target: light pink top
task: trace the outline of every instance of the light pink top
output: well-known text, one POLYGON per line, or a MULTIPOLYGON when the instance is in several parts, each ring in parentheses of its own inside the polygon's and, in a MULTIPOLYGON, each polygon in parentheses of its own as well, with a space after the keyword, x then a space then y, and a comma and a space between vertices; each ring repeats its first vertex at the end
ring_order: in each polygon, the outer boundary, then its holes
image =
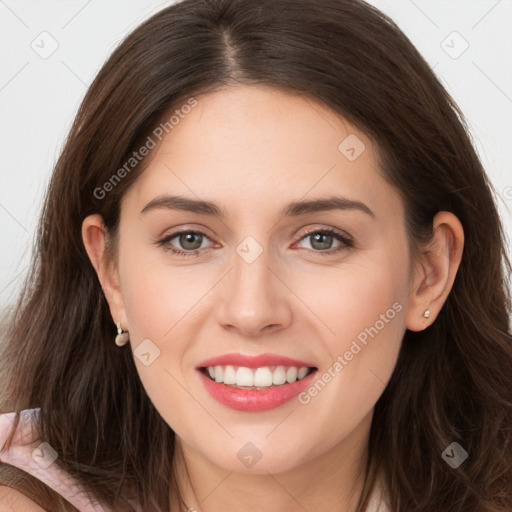
MULTIPOLYGON (((12 428, 15 412, 0 414, 0 461, 16 467, 28 473, 46 484, 82 512, 115 512, 111 509, 92 503, 86 496, 77 480, 53 463, 57 455, 48 443, 43 443, 35 431, 32 421, 32 415, 38 414, 39 408, 22 410, 19 424, 10 449, 5 449, 5 442, 12 428)), ((384 501, 379 490, 372 497, 370 504, 366 512, 390 512, 388 507, 384 501)))
POLYGON ((48 444, 43 444, 32 425, 32 415, 38 414, 39 408, 34 409, 27 409, 21 412, 20 422, 10 449, 5 449, 5 442, 12 429, 15 413, 5 413, 0 415, 0 461, 16 467, 28 473, 43 482, 63 497, 81 512, 112 512, 114 511, 92 503, 86 496, 76 480, 52 462, 56 454, 48 444))

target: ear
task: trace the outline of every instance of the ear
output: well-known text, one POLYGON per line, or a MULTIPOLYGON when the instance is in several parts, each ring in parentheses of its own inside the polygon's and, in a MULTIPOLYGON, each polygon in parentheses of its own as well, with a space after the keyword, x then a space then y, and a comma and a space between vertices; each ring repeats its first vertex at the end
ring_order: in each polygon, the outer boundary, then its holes
POLYGON ((123 329, 128 331, 127 319, 123 297, 120 286, 118 271, 116 263, 106 256, 105 249, 106 238, 108 232, 104 224, 103 219, 98 213, 85 218, 82 224, 82 237, 85 248, 89 258, 96 272, 110 309, 114 324, 120 322, 123 329))
POLYGON ((406 320, 406 327, 412 331, 421 331, 433 323, 443 306, 452 288, 462 257, 464 242, 464 231, 459 219, 451 212, 439 212, 433 219, 433 242, 420 254, 419 261, 415 262, 406 320), (426 309, 431 310, 428 319, 424 316, 426 309))

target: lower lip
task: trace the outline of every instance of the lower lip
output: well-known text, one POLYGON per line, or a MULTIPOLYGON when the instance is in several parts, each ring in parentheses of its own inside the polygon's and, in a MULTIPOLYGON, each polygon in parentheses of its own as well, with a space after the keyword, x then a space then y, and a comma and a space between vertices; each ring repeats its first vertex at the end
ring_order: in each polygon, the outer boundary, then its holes
POLYGON ((316 369, 304 378, 293 383, 289 383, 266 389, 238 389, 212 380, 198 370, 203 383, 210 395, 220 403, 235 410, 250 412, 256 412, 270 410, 280 406, 292 399, 309 386, 316 373, 316 369))

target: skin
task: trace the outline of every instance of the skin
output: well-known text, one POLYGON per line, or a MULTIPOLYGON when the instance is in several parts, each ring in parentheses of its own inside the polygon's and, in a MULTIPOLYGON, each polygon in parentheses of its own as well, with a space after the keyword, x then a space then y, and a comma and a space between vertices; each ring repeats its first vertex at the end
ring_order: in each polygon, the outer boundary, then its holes
POLYGON ((7 486, 0 486, 0 512, 44 512, 46 511, 33 501, 20 492, 7 486))
POLYGON ((169 134, 151 156, 151 163, 123 197, 116 257, 112 261, 104 256, 105 230, 100 215, 91 215, 83 221, 83 240, 109 304, 113 320, 129 331, 132 350, 148 338, 161 352, 149 367, 134 357, 141 380, 155 407, 177 435, 177 467, 181 475, 186 464, 191 484, 181 481, 187 506, 203 511, 258 511, 335 510, 354 511, 362 486, 361 474, 374 407, 394 369, 405 329, 420 331, 434 322, 452 287, 462 254, 464 237, 461 224, 453 214, 441 211, 434 219, 434 242, 413 262, 408 249, 404 207, 397 191, 383 179, 377 166, 377 149, 370 139, 332 111, 310 99, 262 86, 232 86, 197 98, 198 104, 169 134), (213 399, 203 387, 194 367, 204 359, 235 351, 246 354, 274 353, 312 362, 323 375, 364 329, 374 325, 396 303, 402 308, 323 389, 304 406, 295 399, 276 409, 258 413, 231 410, 213 399), (333 210, 280 219, 279 212, 288 202, 328 197, 335 193, 365 204, 375 216, 356 210, 333 210), (227 211, 225 218, 161 208, 141 213, 146 204, 164 193, 215 202, 227 211), (202 252, 196 257, 178 257, 154 242, 186 227, 205 233, 188 243, 176 236, 166 246, 187 251, 196 241, 202 252), (335 238, 322 244, 304 230, 320 231, 331 227, 351 236, 355 244, 349 248, 335 238), (350 162, 337 148, 349 134, 355 134, 366 148, 356 160, 350 162), (248 235, 254 238, 264 250, 254 262, 248 264, 235 250, 248 235), (247 442, 253 443, 263 455, 255 465, 246 469, 236 454, 247 442), (326 256, 320 252, 341 246, 342 250, 326 256), (428 307, 431 313, 428 319, 423 316, 428 307))

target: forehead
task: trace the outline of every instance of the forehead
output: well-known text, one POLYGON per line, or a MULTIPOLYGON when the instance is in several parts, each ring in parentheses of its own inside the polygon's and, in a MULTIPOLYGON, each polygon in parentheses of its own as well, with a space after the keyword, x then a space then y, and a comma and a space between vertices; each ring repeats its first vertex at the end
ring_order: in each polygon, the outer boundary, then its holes
POLYGON ((272 205, 277 208, 283 204, 300 198, 338 195, 371 203, 374 211, 393 204, 400 210, 400 202, 397 192, 379 175, 377 149, 368 137, 330 109, 310 98, 265 86, 233 86, 194 98, 198 104, 192 109, 184 109, 179 116, 174 116, 172 128, 156 149, 147 168, 138 179, 131 196, 138 205, 145 204, 159 194, 169 193, 204 199, 213 198, 234 214, 243 211, 261 212, 272 205))

